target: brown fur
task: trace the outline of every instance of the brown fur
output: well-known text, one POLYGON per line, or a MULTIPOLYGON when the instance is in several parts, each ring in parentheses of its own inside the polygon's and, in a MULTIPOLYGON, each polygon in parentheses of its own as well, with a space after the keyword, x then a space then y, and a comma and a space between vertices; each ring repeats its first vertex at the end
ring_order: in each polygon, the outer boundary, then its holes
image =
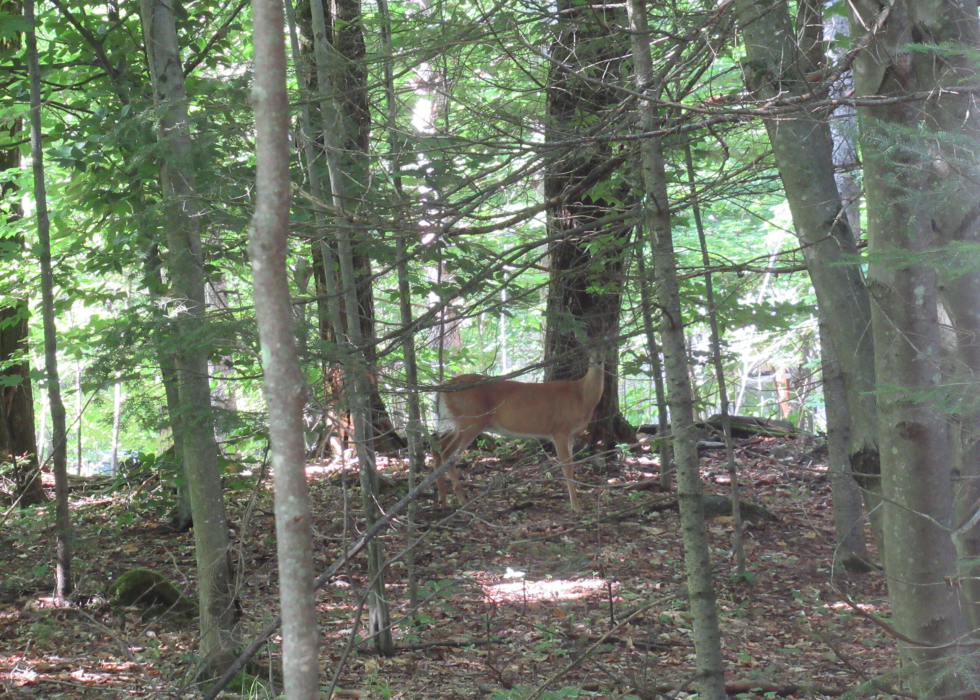
MULTIPOLYGON (((603 392, 604 372, 601 365, 593 365, 581 380, 529 383, 501 380, 488 380, 486 376, 475 374, 462 375, 451 380, 450 387, 463 386, 468 388, 441 391, 436 398, 440 419, 450 424, 450 431, 438 440, 438 448, 433 454, 436 469, 447 459, 467 448, 482 431, 494 432, 509 437, 550 438, 554 443, 567 484, 572 510, 581 511, 574 480, 571 453, 573 438, 587 427, 603 392)), ((461 504, 467 501, 456 467, 450 466, 448 471, 455 493, 461 504)), ((447 503, 447 492, 444 476, 439 476, 438 481, 440 500, 444 507, 447 503)))

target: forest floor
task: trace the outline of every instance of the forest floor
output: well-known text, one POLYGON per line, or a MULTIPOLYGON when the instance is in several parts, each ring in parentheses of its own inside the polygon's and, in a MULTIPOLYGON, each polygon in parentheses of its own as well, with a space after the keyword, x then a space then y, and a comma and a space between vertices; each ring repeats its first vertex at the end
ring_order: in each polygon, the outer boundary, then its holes
MULTIPOLYGON (((381 659, 363 637, 367 616, 354 625, 366 579, 363 558, 353 562, 319 592, 321 681, 326 684, 340 666, 335 698, 526 698, 536 689, 543 697, 651 698, 674 689, 689 689, 695 669, 685 585, 684 555, 674 496, 628 487, 656 476, 656 463, 645 456, 627 455, 613 465, 578 465, 585 515, 570 512, 563 482, 546 473, 543 454, 516 451, 512 442, 499 456, 472 451, 465 455, 463 477, 473 496, 483 485, 492 488, 459 511, 438 508, 435 497, 423 497, 417 517, 423 537, 415 555, 422 604, 410 610, 404 558, 392 563, 388 577, 397 654, 381 659), (357 644, 344 657, 352 632, 357 644)), ((734 577, 730 516, 707 520, 729 694, 860 696, 892 684, 898 660, 894 642, 870 617, 889 615, 884 580, 878 572, 854 577, 832 567, 833 521, 825 460, 808 437, 793 440, 758 438, 738 441, 744 498, 767 508, 777 520, 749 522, 744 538, 749 577, 734 577)), ((57 608, 51 598, 54 556, 53 507, 28 515, 12 514, 0 533, 0 698, 194 698, 187 674, 195 645, 195 623, 172 615, 148 620, 140 610, 111 606, 104 599, 107 584, 134 566, 154 569, 194 595, 193 535, 171 532, 139 483, 122 486, 98 479, 73 481, 75 607, 57 608)), ((278 612, 272 486, 267 480, 256 490, 230 488, 226 500, 234 538, 245 644, 278 612)), ((360 499, 355 475, 327 466, 310 468, 317 568, 324 570, 357 534, 360 499)), ((727 496, 729 485, 723 450, 702 453, 702 477, 707 491, 727 496)), ((405 475, 401 461, 380 461, 392 491, 383 495, 389 505, 404 493, 405 475)), ((383 539, 389 557, 404 550, 406 535, 403 521, 383 539)), ((279 638, 259 656, 258 663, 278 668, 279 638)), ((273 697, 257 679, 243 697, 273 697)))

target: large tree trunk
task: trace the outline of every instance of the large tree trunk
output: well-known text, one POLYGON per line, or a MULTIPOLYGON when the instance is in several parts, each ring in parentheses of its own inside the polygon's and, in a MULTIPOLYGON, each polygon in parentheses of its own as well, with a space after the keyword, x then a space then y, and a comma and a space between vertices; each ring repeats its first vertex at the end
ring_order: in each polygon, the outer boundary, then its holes
MULTIPOLYGON (((952 367, 949 376, 952 412, 950 427, 953 453, 954 527, 953 540, 958 556, 957 568, 962 582, 963 602, 973 631, 980 629, 980 524, 975 519, 980 501, 980 401, 975 393, 980 370, 980 274, 977 268, 976 248, 980 240, 980 206, 977 201, 977 180, 980 164, 976 151, 980 130, 976 93, 953 94, 926 102, 926 124, 940 133, 929 145, 928 156, 933 175, 931 195, 925 201, 932 204, 930 226, 948 256, 938 268, 940 298, 951 323, 955 341, 952 367)), ((943 8, 947 14, 934 20, 935 40, 955 43, 964 53, 951 52, 929 68, 939 71, 930 76, 936 85, 958 86, 969 83, 974 89, 980 81, 973 53, 980 47, 977 6, 974 1, 943 8)))
MULTIPOLYGON (((40 478, 33 398, 29 359, 27 309, 27 299, 14 300, 8 298, 6 305, 0 308, 0 377, 4 378, 0 394, 0 460, 11 460, 13 468, 11 474, 16 486, 14 496, 24 506, 47 502, 40 478)), ((20 146, 0 149, 0 171, 20 171, 20 146)), ((21 119, 9 119, 0 123, 0 134, 5 142, 15 142, 22 129, 21 119)), ((0 53, 6 57, 20 48, 20 34, 15 33, 0 40, 0 53)), ((19 204, 13 204, 10 210, 0 213, 10 224, 20 220, 23 215, 19 204)), ((17 187, 12 177, 0 184, 0 198, 6 200, 10 192, 17 187)), ((15 13, 20 10, 20 2, 0 2, 4 12, 15 13)), ((20 250, 24 244, 23 237, 18 235, 8 242, 20 250)))
MULTIPOLYGON (((641 159, 646 211, 645 222, 650 232, 657 283, 657 299, 661 314, 661 333, 674 443, 678 493, 696 657, 699 696, 705 700, 724 700, 726 696, 720 631, 717 616, 706 527, 704 518, 693 412, 693 403, 671 226, 666 173, 661 139, 648 137, 641 144, 641 159)), ((645 4, 640 0, 629 0, 628 7, 637 89, 651 98, 640 102, 640 129, 647 134, 656 132, 661 126, 654 101, 661 86, 655 85, 650 48, 650 37, 645 4)))
MULTIPOLYGON (((630 244, 632 224, 618 223, 554 241, 549 248, 551 274, 547 304, 545 345, 546 381, 581 378, 587 370, 588 358, 581 346, 582 339, 613 335, 618 331, 626 254, 630 244)), ((551 51, 553 61, 547 92, 546 144, 555 144, 600 130, 622 97, 615 87, 621 83, 620 69, 626 50, 612 28, 623 15, 619 5, 586 5, 567 0, 558 1, 559 18, 551 51)), ((567 197, 547 214, 549 237, 589 224, 618 211, 620 202, 628 196, 628 186, 617 174, 611 174, 593 184, 593 188, 567 197), (617 194, 602 197, 594 192, 608 188, 617 194)), ((561 197, 579 188, 611 159, 612 152, 608 141, 599 141, 593 144, 557 148, 546 164, 545 198, 561 197)), ((605 388, 590 429, 591 443, 611 448, 619 443, 635 443, 636 433, 619 411, 618 358, 607 355, 605 388)))
MULTIPOLYGON (((341 116, 340 132, 337 136, 339 165, 346 174, 344 193, 344 209, 355 215, 369 207, 367 184, 371 181, 369 175, 370 115, 368 103, 366 55, 363 33, 360 0, 310 0, 321 5, 327 24, 327 38, 336 53, 331 80, 336 87, 341 116)), ((374 437, 372 443, 376 451, 391 452, 405 447, 405 442, 395 431, 377 384, 378 375, 375 345, 375 317, 370 254, 371 236, 369 231, 351 227, 358 308, 359 333, 365 340, 363 352, 367 365, 370 388, 369 404, 374 437)), ((314 246, 315 276, 318 295, 326 295, 328 287, 322 251, 314 246)), ((343 410, 331 417, 335 427, 349 442, 353 427, 350 416, 343 410)), ((325 387, 330 397, 340 398, 344 381, 335 373, 328 371, 325 375, 325 387)), ((320 337, 331 342, 340 342, 327 313, 320 313, 320 337)), ((308 15, 304 12, 300 17, 306 34, 311 35, 308 15)), ((325 240, 323 245, 331 245, 335 258, 338 253, 334 240, 325 240)), ((347 313, 342 313, 344 328, 340 335, 347 333, 347 313)), ((335 279, 339 279, 339 270, 334 270, 335 279)))
MULTIPOLYGON (((854 236, 842 207, 834 175, 831 135, 826 121, 810 111, 802 110, 791 118, 766 120, 766 126, 807 267, 829 335, 842 372, 850 419, 850 467, 866 492, 866 504, 877 543, 882 546, 877 410, 875 403, 874 349, 870 332, 871 304, 862 277, 854 236)), ((736 6, 746 52, 743 70, 748 87, 761 99, 800 96, 810 91, 805 72, 816 67, 797 44, 786 4, 757 0, 738 0, 736 6)))
MULTIPOLYGON (((941 88, 957 88, 974 75, 964 67, 978 48, 976 3, 942 4, 913 0, 884 14, 876 1, 858 0, 850 6, 857 16, 851 27, 875 27, 874 35, 855 38, 869 45, 857 55, 854 65, 856 95, 862 98, 888 97, 896 100, 859 109, 869 241, 868 285, 874 299, 873 321, 880 421, 881 467, 884 501, 886 549, 885 564, 895 627, 908 641, 899 642, 912 691, 921 696, 944 696, 962 691, 958 642, 968 631, 956 589, 956 554, 950 532, 953 522, 951 453, 948 433, 949 415, 942 400, 941 335, 938 320, 938 264, 949 271, 949 261, 936 253, 937 248, 964 234, 976 236, 975 176, 966 176, 974 193, 968 206, 954 195, 966 184, 959 180, 961 167, 976 168, 974 98, 961 98, 941 88), (956 130, 968 126, 970 150, 958 151, 956 130), (950 131, 945 133, 944 114, 958 113, 950 131), (917 102, 911 94, 932 93, 924 103, 917 102)), ((976 317, 978 297, 971 298, 952 317, 968 326, 976 317)))
MULTIPOLYGON (((6 383, 15 378, 16 383, 0 389, 0 460, 11 462, 13 469, 11 475, 16 485, 14 496, 23 507, 48 501, 41 483, 35 428, 35 419, 28 347, 28 322, 25 314, 26 302, 0 308, 0 375, 6 383)), ((17 245, 23 241, 13 241, 17 245)))
POLYGON ((154 0, 141 0, 144 34, 159 122, 159 137, 161 144, 163 189, 169 220, 166 225, 168 250, 165 258, 175 302, 182 305, 182 312, 175 319, 175 333, 183 343, 176 354, 185 464, 189 480, 199 578, 202 671, 206 677, 214 676, 233 661, 236 640, 234 595, 228 553, 230 544, 222 494, 217 445, 214 436, 208 370, 208 351, 200 342, 206 336, 204 273, 199 227, 200 210, 197 199, 184 81, 172 4, 154 0))

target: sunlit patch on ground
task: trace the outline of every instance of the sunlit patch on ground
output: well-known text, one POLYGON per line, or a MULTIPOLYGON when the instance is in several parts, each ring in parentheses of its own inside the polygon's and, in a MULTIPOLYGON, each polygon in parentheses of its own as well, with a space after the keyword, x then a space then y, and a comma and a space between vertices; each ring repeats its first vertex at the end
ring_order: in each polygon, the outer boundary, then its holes
MULTIPOLYGON (((578 599, 608 591, 608 583, 606 579, 596 578, 569 580, 549 580, 533 581, 524 579, 481 586, 486 602, 537 602, 578 599)), ((613 589, 618 588, 618 584, 613 582, 613 589)))

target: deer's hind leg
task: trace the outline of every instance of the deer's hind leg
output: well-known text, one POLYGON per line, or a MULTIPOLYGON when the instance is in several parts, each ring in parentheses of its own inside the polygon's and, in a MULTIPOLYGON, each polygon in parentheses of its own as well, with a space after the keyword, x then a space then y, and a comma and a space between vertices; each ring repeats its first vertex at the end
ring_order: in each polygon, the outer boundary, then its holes
MULTIPOLYGON (((481 427, 474 427, 469 429, 457 429, 440 439, 438 443, 438 449, 434 456, 434 466, 437 470, 444 462, 451 460, 454 462, 447 469, 448 475, 453 484, 454 492, 461 506, 468 501, 459 475, 455 467, 455 458, 471 444, 481 431, 481 427)), ((438 475, 437 480, 441 506, 447 507, 447 489, 445 481, 445 475, 438 475)))

